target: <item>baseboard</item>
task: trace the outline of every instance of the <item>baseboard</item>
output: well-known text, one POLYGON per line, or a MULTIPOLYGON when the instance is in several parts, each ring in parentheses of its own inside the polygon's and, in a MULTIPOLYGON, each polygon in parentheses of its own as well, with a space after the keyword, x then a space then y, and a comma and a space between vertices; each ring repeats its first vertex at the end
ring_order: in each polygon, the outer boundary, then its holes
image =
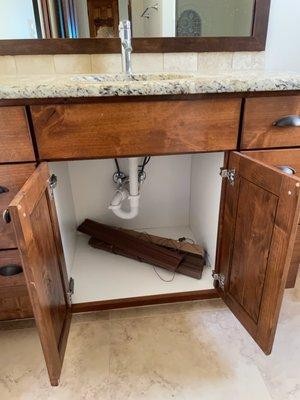
POLYGON ((120 299, 100 301, 80 303, 73 304, 71 309, 72 313, 78 313, 95 311, 117 309, 151 305, 181 302, 185 302, 192 301, 210 299, 219 298, 219 295, 215 289, 209 289, 205 290, 186 292, 174 293, 158 295, 154 295, 120 299))

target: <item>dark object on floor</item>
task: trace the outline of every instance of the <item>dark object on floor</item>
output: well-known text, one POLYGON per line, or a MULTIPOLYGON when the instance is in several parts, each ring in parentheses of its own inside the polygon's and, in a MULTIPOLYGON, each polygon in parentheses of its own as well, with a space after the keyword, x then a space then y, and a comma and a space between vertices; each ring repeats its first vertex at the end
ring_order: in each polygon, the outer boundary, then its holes
MULTIPOLYGON (((183 259, 179 266, 172 271, 178 273, 197 279, 201 279, 203 270, 204 263, 204 259, 202 259, 198 256, 188 254, 183 255, 183 259)), ((129 255, 126 250, 122 250, 114 246, 112 246, 93 238, 89 239, 89 246, 99 249, 130 258, 138 261, 145 262, 143 259, 129 255)), ((178 254, 173 248, 171 251, 178 254)), ((157 266, 156 264, 150 263, 149 264, 157 266)))
POLYGON ((149 233, 135 231, 117 227, 116 229, 120 230, 129 234, 133 236, 144 240, 148 242, 152 242, 152 243, 184 253, 188 253, 200 256, 204 259, 205 257, 205 252, 203 248, 199 245, 194 243, 189 242, 187 238, 180 238, 177 240, 149 234, 149 233))
POLYGON ((126 252, 128 256, 172 271, 176 270, 183 259, 183 256, 172 251, 152 243, 148 243, 141 239, 135 238, 130 235, 112 227, 98 223, 91 220, 87 219, 78 227, 78 231, 87 234, 100 242, 104 242, 107 246, 111 246, 112 249, 116 248, 126 252))
MULTIPOLYGON (((197 279, 201 279, 204 265, 205 265, 205 251, 198 245, 185 242, 179 242, 173 239, 170 239, 126 229, 112 227, 88 220, 87 220, 77 229, 92 236, 89 242, 90 246, 99 249, 123 256, 139 261, 148 263, 155 266, 159 266, 168 270, 175 272, 197 279), (173 266, 169 266, 162 265, 161 260, 157 262, 150 261, 141 250, 140 244, 150 244, 153 251, 153 248, 166 251, 174 256, 180 256, 180 262, 173 266), (134 241, 136 249, 137 246, 139 250, 139 254, 126 247, 122 241, 121 246, 117 244, 121 241, 118 235, 119 242, 116 241, 116 234, 123 233, 122 239, 126 234, 126 238, 131 239, 131 245, 134 241), (107 236, 109 232, 109 240, 103 240, 104 236, 103 230, 107 236), (96 239, 95 235, 99 236, 96 239)), ((161 258, 161 252, 155 254, 161 258)))

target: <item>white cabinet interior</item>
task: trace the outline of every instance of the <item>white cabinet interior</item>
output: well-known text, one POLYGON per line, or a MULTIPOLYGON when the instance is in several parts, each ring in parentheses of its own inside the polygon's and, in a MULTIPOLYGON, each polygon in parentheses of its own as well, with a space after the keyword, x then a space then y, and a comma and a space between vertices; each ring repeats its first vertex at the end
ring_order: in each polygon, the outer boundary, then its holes
MULTIPOLYGON (((152 157, 146 168, 147 177, 141 189, 140 213, 133 221, 125 221, 118 218, 107 208, 116 189, 112 179, 115 168, 114 159, 64 162, 50 163, 50 170, 58 176, 58 185, 54 192, 68 272, 75 279, 75 291, 72 303, 82 303, 172 293, 213 289, 212 271, 215 261, 219 207, 222 180, 219 175, 219 170, 223 165, 224 153, 209 153, 204 154, 152 157), (193 239, 207 251, 208 261, 200 281, 177 273, 171 282, 166 282, 159 278, 152 266, 89 247, 87 236, 77 233, 76 228, 86 217, 103 223, 137 230, 177 239, 183 236, 193 239)), ((166 280, 171 280, 174 273, 158 268, 159 275, 166 280)), ((126 171, 127 161, 119 160, 121 168, 126 171)))

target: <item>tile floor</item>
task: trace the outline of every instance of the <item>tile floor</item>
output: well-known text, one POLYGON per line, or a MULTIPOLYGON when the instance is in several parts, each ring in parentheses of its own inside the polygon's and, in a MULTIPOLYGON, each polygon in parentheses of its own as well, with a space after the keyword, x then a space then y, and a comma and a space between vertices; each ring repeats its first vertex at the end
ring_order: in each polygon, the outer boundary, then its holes
POLYGON ((171 399, 190 400, 196 399, 213 400, 300 400, 300 283, 298 279, 297 288, 286 293, 273 353, 268 357, 264 356, 220 300, 216 300, 96 313, 75 316, 73 320, 60 385, 57 389, 49 386, 36 329, 27 323, 17 327, 12 324, 1 324, 0 329, 0 400, 94 400, 151 400, 171 399))

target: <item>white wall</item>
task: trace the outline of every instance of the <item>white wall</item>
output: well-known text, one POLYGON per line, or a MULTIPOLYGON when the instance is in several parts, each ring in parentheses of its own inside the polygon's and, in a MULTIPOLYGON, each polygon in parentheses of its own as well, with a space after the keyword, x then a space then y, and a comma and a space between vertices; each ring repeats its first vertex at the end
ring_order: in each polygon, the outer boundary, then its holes
MULTIPOLYGON (((86 218, 91 218, 103 223, 140 230, 154 228, 183 227, 190 227, 195 238, 207 251, 210 265, 214 266, 218 223, 218 217, 221 187, 222 180, 219 175, 219 170, 223 165, 224 153, 209 153, 205 154, 152 157, 151 161, 146 168, 147 178, 141 190, 140 213, 136 219, 129 221, 122 220, 116 217, 108 208, 116 187, 112 181, 112 176, 115 171, 114 160, 96 160, 50 163, 51 171, 58 176, 58 185, 54 193, 68 272, 69 274, 73 263, 76 241, 77 226, 86 218)), ((120 161, 121 170, 127 172, 128 163, 126 159, 120 161)))
MULTIPOLYGON (((111 179, 115 169, 114 160, 97 160, 69 162, 69 169, 75 206, 75 211, 78 225, 86 218, 91 218, 109 224, 138 229, 157 227, 184 226, 189 226, 190 183, 191 155, 182 155, 174 157, 153 157, 146 168, 147 178, 141 189, 140 212, 138 217, 130 221, 125 221, 116 217, 108 208, 116 187, 111 179)), ((126 171, 127 167, 127 159, 120 160, 120 167, 126 171)))
POLYGON ((272 0, 271 7, 266 50, 266 68, 271 70, 292 71, 300 72, 300 0, 272 0))
POLYGON ((34 13, 33 11, 32 0, 0 0, 0 39, 28 39, 37 37, 36 33, 35 24, 34 13))
POLYGON ((224 153, 208 153, 210 154, 192 156, 191 177, 190 227, 197 241, 208 253, 208 260, 211 266, 215 267, 216 240, 217 236, 219 209, 222 181, 219 175, 220 168, 223 166, 224 157, 224 153))
POLYGON ((58 162, 56 163, 50 163, 50 167, 51 173, 54 173, 58 178, 58 182, 57 187, 54 191, 54 195, 56 207, 60 228, 68 275, 69 277, 74 259, 76 240, 76 230, 77 226, 71 184, 67 162, 58 162))

